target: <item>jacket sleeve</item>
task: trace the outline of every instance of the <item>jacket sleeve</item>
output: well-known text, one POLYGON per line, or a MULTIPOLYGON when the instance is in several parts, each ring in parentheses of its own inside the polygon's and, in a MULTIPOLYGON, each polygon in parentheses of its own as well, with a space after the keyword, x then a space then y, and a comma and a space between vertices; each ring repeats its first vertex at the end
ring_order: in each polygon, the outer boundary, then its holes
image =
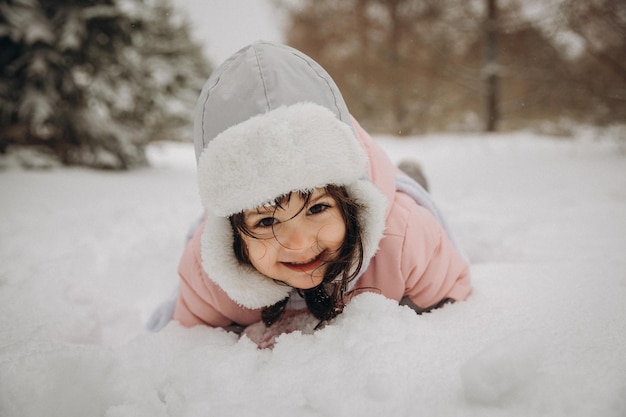
POLYGON ((216 290, 211 287, 211 282, 206 275, 202 267, 200 256, 200 238, 203 227, 200 227, 187 245, 180 261, 178 270, 180 278, 180 286, 173 318, 184 326, 189 327, 202 324, 214 327, 224 327, 229 325, 233 322, 214 307, 218 304, 216 290))
POLYGON ((448 298, 457 301, 466 299, 471 293, 469 266, 456 249, 441 226, 427 210, 414 204, 412 209, 407 218, 402 251, 401 266, 402 274, 405 278, 405 286, 404 295, 419 308, 428 309, 437 305, 448 298))

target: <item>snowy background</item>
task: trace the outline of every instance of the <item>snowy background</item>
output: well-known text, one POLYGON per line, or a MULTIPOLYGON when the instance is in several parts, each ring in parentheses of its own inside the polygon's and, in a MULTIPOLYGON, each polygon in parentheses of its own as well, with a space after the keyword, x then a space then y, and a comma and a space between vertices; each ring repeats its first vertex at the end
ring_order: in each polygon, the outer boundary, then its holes
POLYGON ((284 37, 283 33, 286 18, 280 8, 275 7, 272 0, 173 0, 172 4, 183 13, 189 19, 191 32, 196 40, 202 44, 204 53, 217 66, 230 56, 241 48, 258 40, 282 42, 284 37))
POLYGON ((200 213, 192 144, 153 144, 148 151, 153 167, 126 173, 99 172, 78 168, 55 168, 46 172, 21 170, 6 160, 0 173, 1 216, 0 225, 0 417, 58 416, 274 416, 626 416, 626 148, 622 133, 598 135, 582 131, 573 139, 554 139, 527 133, 486 136, 439 135, 400 141, 390 137, 377 137, 395 161, 410 156, 423 163, 435 197, 472 258, 474 292, 470 299, 422 316, 374 294, 359 295, 335 322, 311 336, 298 333, 280 336, 274 350, 258 350, 253 343, 216 328, 184 329, 173 323, 157 335, 144 332, 141 327, 153 308, 171 291, 177 280, 176 269, 187 228, 200 213))

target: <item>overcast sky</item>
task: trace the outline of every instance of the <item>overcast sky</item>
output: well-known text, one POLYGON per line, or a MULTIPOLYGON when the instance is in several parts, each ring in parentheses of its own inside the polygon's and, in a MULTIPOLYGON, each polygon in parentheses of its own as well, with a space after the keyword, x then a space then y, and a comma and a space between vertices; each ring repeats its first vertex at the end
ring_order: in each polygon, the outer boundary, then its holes
POLYGON ((257 40, 282 41, 279 15, 268 0, 172 0, 175 7, 186 10, 192 24, 192 29, 196 39, 203 43, 207 55, 215 67, 242 47, 257 40))

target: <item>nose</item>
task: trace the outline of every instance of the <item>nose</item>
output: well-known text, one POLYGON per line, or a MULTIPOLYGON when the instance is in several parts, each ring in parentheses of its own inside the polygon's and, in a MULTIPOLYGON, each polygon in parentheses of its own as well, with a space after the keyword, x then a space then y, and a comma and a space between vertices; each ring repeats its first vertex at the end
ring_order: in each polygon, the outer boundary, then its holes
POLYGON ((315 238, 315 232, 305 225, 303 222, 293 220, 285 223, 278 237, 279 241, 284 248, 290 250, 299 250, 311 248, 314 244, 315 238))

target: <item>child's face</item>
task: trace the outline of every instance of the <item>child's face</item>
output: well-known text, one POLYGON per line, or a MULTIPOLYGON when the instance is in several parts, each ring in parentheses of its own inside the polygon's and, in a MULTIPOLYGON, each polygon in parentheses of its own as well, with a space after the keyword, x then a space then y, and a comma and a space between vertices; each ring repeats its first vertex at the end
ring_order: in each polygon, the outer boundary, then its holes
POLYGON ((340 211, 335 200, 321 187, 313 192, 307 204, 298 193, 292 193, 291 198, 280 207, 264 206, 244 212, 244 223, 255 238, 241 234, 249 260, 258 271, 266 276, 285 283, 295 288, 304 289, 313 288, 321 283, 327 266, 325 262, 336 259, 345 237, 346 228, 340 211))

